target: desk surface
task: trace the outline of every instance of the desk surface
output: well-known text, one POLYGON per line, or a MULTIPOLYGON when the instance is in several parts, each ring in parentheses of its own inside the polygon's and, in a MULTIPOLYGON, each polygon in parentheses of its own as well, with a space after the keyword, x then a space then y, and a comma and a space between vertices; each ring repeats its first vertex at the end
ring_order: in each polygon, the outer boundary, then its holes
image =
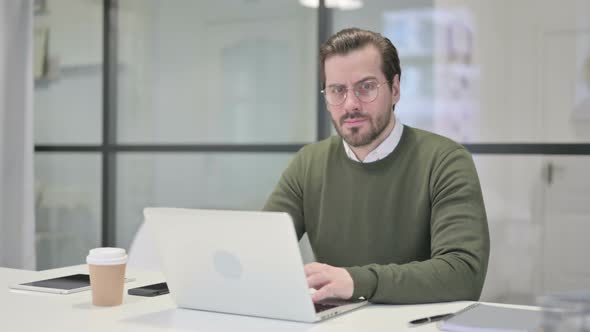
MULTIPOLYGON (((407 322, 417 318, 456 311, 470 304, 470 302, 460 302, 414 305, 371 305, 336 317, 320 323, 310 324, 184 309, 177 309, 169 294, 152 298, 127 295, 125 290, 124 302, 121 306, 104 308, 92 306, 90 291, 66 295, 9 290, 8 286, 13 284, 76 273, 88 273, 86 265, 81 265, 58 269, 42 271, 29 271, 0 268, 0 300, 1 330, 8 331, 198 331, 310 331, 318 332, 329 331, 413 331, 417 332, 438 331, 437 326, 433 323, 417 327, 409 327, 407 322)), ((127 277, 135 277, 135 281, 126 284, 126 289, 154 283, 164 280, 163 276, 158 273, 135 270, 128 270, 127 277)))

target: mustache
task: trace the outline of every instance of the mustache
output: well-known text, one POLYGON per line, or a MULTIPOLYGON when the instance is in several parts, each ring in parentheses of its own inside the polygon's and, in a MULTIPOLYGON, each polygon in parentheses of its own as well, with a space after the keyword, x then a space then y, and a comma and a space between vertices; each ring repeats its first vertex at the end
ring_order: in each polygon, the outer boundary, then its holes
POLYGON ((340 123, 341 125, 345 122, 344 121, 351 119, 362 119, 366 118, 366 116, 359 112, 349 112, 351 113, 347 113, 340 118, 340 123))

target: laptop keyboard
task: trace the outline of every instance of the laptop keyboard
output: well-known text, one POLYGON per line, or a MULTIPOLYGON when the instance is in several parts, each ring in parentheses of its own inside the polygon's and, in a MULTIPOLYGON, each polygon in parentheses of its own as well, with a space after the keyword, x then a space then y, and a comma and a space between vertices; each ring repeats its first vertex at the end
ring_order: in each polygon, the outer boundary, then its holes
POLYGON ((317 313, 334 308, 338 306, 339 305, 330 304, 326 304, 314 303, 316 313, 317 313))

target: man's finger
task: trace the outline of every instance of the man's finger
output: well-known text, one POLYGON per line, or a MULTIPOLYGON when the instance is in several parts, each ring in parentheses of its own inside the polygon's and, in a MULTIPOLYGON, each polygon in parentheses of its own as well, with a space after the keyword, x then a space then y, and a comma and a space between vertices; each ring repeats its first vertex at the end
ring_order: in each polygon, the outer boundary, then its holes
POLYGON ((316 273, 308 276, 307 279, 308 287, 312 288, 317 289, 321 288, 332 281, 330 277, 327 274, 323 273, 316 273))
POLYGON ((316 291, 312 296, 312 301, 315 303, 331 297, 334 297, 332 290, 331 284, 328 284, 321 288, 316 291))
POLYGON ((304 267, 304 271, 306 275, 307 276, 324 271, 326 269, 327 265, 315 262, 307 264, 304 267))

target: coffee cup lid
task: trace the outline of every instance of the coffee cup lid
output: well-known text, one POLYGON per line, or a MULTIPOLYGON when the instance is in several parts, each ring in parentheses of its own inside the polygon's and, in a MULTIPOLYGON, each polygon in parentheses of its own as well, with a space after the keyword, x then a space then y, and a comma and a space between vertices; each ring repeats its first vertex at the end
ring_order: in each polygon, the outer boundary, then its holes
POLYGON ((86 259, 88 264, 97 265, 115 265, 126 264, 128 256, 127 255, 125 249, 119 248, 104 247, 100 248, 91 249, 86 259))

